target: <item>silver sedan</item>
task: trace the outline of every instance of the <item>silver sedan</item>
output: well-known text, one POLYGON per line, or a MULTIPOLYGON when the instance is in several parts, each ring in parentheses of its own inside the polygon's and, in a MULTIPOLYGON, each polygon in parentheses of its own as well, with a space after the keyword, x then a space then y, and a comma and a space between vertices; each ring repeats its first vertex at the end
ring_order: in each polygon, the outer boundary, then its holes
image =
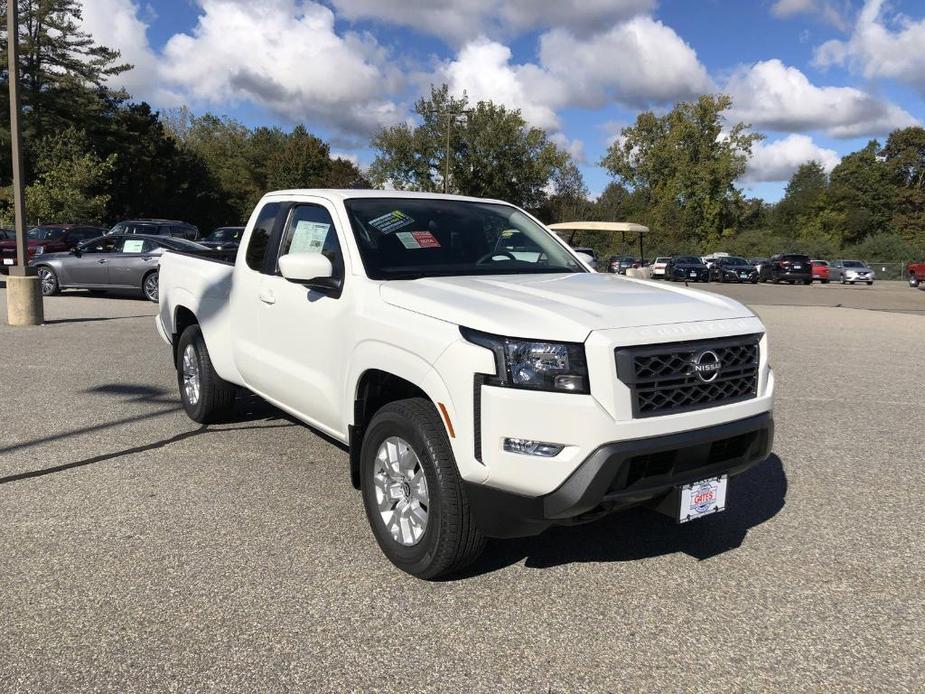
POLYGON ((158 302, 158 269, 160 256, 167 250, 191 252, 200 252, 209 250, 200 244, 177 238, 136 234, 126 235, 119 234, 90 239, 69 252, 49 253, 36 257, 30 264, 37 268, 43 296, 54 295, 63 289, 79 288, 99 290, 120 289, 140 289, 148 300, 158 302))

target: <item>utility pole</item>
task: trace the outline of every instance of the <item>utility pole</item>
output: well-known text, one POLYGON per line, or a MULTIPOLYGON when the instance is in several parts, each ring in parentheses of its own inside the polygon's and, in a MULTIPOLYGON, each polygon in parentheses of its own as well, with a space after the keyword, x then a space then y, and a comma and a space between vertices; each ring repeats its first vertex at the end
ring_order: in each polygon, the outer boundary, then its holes
POLYGON ((435 109, 427 111, 438 115, 445 115, 447 120, 446 125, 445 162, 445 167, 443 181, 443 193, 449 193, 448 187, 450 172, 450 165, 451 131, 453 122, 460 117, 465 116, 472 113, 473 109, 466 109, 455 111, 442 111, 435 109))
POLYGON ((7 11, 8 75, 13 178, 13 196, 16 237, 16 265, 10 267, 7 279, 7 320, 10 325, 17 326, 39 325, 44 322, 42 297, 40 283, 33 268, 28 267, 27 243, 25 229, 25 211, 22 150, 21 145, 21 108, 18 84, 18 3, 14 0, 7 0, 7 11))

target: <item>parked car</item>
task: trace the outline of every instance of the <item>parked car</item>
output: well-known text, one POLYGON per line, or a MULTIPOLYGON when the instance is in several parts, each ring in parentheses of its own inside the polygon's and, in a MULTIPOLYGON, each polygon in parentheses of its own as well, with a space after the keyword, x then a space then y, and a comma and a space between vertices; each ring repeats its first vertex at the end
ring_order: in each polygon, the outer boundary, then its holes
POLYGON ((592 262, 590 262, 591 267, 596 271, 600 270, 599 269, 599 262, 597 252, 593 248, 587 247, 573 247, 573 250, 577 253, 581 253, 588 256, 592 257, 592 262))
POLYGON ((761 281, 774 283, 787 282, 791 284, 800 283, 808 285, 812 283, 812 268, 811 259, 807 255, 791 253, 784 253, 772 256, 767 263, 763 265, 759 277, 761 281))
POLYGON ((718 259, 721 258, 730 257, 730 254, 726 252, 715 252, 704 257, 700 258, 707 267, 712 269, 718 259))
POLYGON ((812 274, 812 278, 815 282, 817 280, 824 284, 829 283, 829 263, 825 260, 814 260, 811 260, 812 274))
POLYGON ((204 424, 232 418, 238 389, 250 390, 350 448, 345 474, 359 490, 372 533, 383 552, 399 569, 426 580, 458 571, 483 551, 484 538, 534 535, 555 524, 572 524, 648 502, 682 524, 723 509, 724 503, 760 504, 753 495, 740 498, 727 480, 767 458, 773 442, 773 381, 763 323, 737 301, 589 272, 570 248, 522 210, 498 201, 397 191, 289 190, 264 196, 251 218, 234 265, 205 255, 167 253, 162 259, 158 331, 172 351, 181 401, 190 419, 204 424), (533 262, 497 252, 497 236, 513 227, 538 251, 533 262))
POLYGON ((710 277, 712 281, 727 282, 749 282, 754 284, 758 282, 758 272, 745 258, 734 256, 726 256, 716 258, 712 268, 710 268, 710 277))
POLYGON ((183 251, 207 251, 205 247, 185 239, 137 234, 111 234, 86 241, 70 252, 48 253, 35 258, 30 264, 37 269, 43 295, 50 296, 64 289, 78 288, 99 290, 120 289, 140 289, 149 300, 157 303, 159 294, 159 263, 161 256, 166 250, 183 251))
POLYGON ((875 277, 874 271, 863 261, 842 259, 844 260, 837 260, 830 264, 829 273, 829 279, 833 281, 838 280, 843 284, 854 284, 858 282, 863 282, 869 285, 873 284, 875 277))
POLYGON ((701 258, 694 256, 674 256, 667 262, 665 273, 665 277, 672 281, 710 282, 710 271, 701 258))
MULTIPOLYGON (((36 226, 26 232, 27 251, 27 261, 47 253, 53 253, 70 250, 82 242, 105 233, 105 228, 86 225, 56 224, 36 226)), ((0 263, 6 272, 9 266, 15 265, 16 259, 15 234, 12 238, 0 241, 0 263)))
POLYGON ((909 262, 906 267, 907 276, 910 287, 918 287, 920 284, 925 283, 925 261, 920 262, 909 262))
POLYGON ((199 237, 199 232, 197 227, 189 223, 177 220, 157 219, 136 219, 119 222, 109 230, 108 234, 138 234, 154 236, 166 236, 196 241, 199 237))
POLYGON ((761 257, 754 257, 749 259, 749 263, 756 268, 759 274, 759 279, 761 275, 762 267, 769 262, 769 258, 761 257))
POLYGON ((652 275, 653 279, 662 279, 665 277, 667 264, 671 260, 670 256, 660 256, 656 257, 652 265, 652 275))
POLYGON ((230 226, 217 228, 204 238, 198 241, 201 245, 217 250, 233 250, 238 248, 245 227, 230 226))
POLYGON ((640 267, 640 261, 636 258, 632 256, 626 256, 614 255, 610 257, 608 264, 608 272, 626 275, 627 269, 640 267))

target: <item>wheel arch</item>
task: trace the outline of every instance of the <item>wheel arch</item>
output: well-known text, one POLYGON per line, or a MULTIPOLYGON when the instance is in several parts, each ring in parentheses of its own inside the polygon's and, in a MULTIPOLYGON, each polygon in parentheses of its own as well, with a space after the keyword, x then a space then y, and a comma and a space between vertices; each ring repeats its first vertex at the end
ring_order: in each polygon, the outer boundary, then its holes
POLYGON ((447 388, 432 366, 416 355, 394 347, 377 344, 375 350, 379 358, 372 360, 364 360, 362 365, 351 370, 343 411, 348 415, 348 442, 350 453, 351 483, 359 489, 359 459, 362 440, 368 423, 376 411, 388 403, 409 398, 424 398, 433 404, 443 422, 452 446, 456 435, 452 428, 453 406, 447 388))

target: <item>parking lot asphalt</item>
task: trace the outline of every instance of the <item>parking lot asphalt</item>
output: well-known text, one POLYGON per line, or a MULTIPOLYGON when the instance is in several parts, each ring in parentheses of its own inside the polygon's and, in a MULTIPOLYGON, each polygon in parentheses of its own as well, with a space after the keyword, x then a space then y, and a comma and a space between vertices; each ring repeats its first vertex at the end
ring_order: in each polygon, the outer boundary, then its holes
POLYGON ((640 509, 584 526, 554 529, 536 538, 491 543, 480 562, 456 580, 427 584, 396 571, 379 552, 348 477, 345 451, 255 398, 242 398, 234 424, 200 428, 181 411, 168 350, 154 332, 152 303, 131 299, 67 294, 46 300, 47 326, 13 329, 0 322, 0 691, 146 690, 339 691, 917 691, 925 690, 925 522, 923 516, 925 437, 925 293, 891 282, 868 287, 710 286, 751 304, 767 325, 778 383, 774 456, 730 484, 728 511, 684 526, 640 509))

